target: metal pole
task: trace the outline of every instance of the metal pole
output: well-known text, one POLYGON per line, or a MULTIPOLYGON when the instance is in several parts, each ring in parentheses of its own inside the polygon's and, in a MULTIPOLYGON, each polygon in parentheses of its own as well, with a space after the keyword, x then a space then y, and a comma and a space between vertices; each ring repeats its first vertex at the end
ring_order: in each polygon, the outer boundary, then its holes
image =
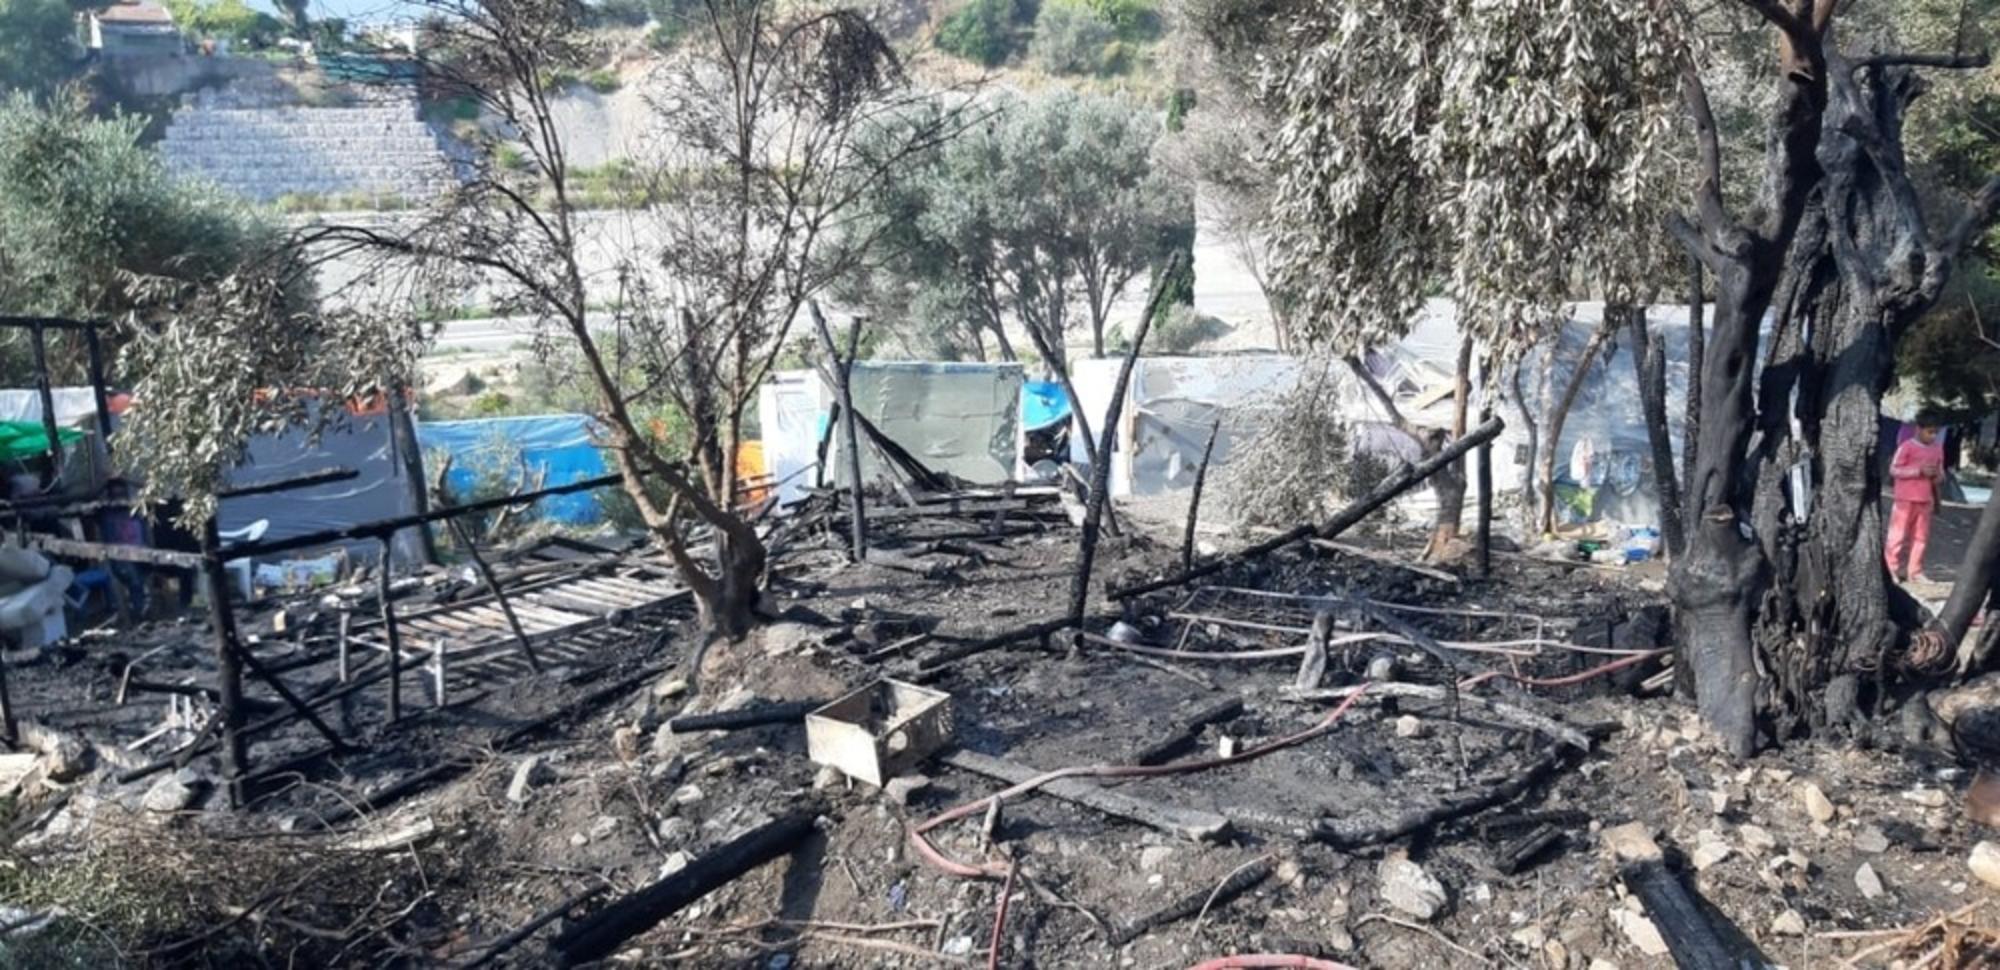
POLYGON ((103 351, 96 321, 87 321, 84 326, 87 356, 88 375, 92 386, 100 434, 106 454, 110 454, 110 439, 113 432, 104 370, 103 351))
POLYGON ((247 746, 242 734, 242 674, 240 660, 232 645, 236 635, 226 572, 221 555, 218 528, 214 516, 204 523, 201 541, 204 577, 218 660, 218 688, 228 787, 232 807, 242 807, 246 800, 243 782, 248 772, 247 746))
POLYGON ((55 407, 47 364, 45 331, 42 323, 38 321, 30 326, 33 366, 35 374, 36 387, 42 410, 41 420, 48 442, 49 467, 44 478, 44 487, 51 486, 57 480, 62 462, 60 442, 56 420, 55 407))
POLYGON ((378 572, 379 576, 379 599, 389 652, 388 705, 390 724, 400 721, 401 705, 400 689, 401 671, 401 639, 396 620, 391 593, 391 544, 389 538, 385 536, 379 540, 381 556, 378 572))

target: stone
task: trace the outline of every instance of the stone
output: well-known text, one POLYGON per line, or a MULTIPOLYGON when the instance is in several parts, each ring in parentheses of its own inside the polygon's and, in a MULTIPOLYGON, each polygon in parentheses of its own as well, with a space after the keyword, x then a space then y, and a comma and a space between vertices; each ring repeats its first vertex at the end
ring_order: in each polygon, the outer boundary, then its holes
POLYGON ((836 768, 829 766, 821 766, 816 772, 812 788, 817 791, 830 789, 840 786, 844 783, 846 776, 836 768))
POLYGON ((1396 669, 1396 659, 1391 655, 1384 654, 1372 658, 1366 667, 1365 678, 1371 681, 1391 681, 1395 679, 1396 669))
POLYGON ((1648 917, 1627 909, 1612 910, 1611 918, 1632 945, 1648 956, 1663 956, 1669 952, 1666 942, 1654 924, 1648 917))
POLYGON ((973 942, 971 936, 957 936, 946 941, 941 949, 943 953, 950 956, 966 956, 972 952, 973 942))
POLYGON ((683 678, 664 678, 654 684, 652 692, 653 697, 660 700, 664 700, 676 698, 686 694, 689 689, 688 681, 683 678))
POLYGON ((815 628, 799 623, 781 622, 766 627, 763 632, 764 653, 768 656, 777 657, 801 652, 817 642, 818 634, 815 628))
POLYGON ((1108 638, 1127 645, 1138 645, 1144 643, 1144 636, 1139 630, 1123 621, 1116 621, 1107 632, 1108 638))
POLYGON ((660 724, 655 730, 650 746, 651 755, 657 759, 673 758, 679 754, 682 742, 681 736, 671 731, 669 724, 660 724))
POLYGON ((1547 941, 1546 933, 1540 926, 1531 924, 1513 932, 1509 937, 1512 941, 1530 951, 1540 950, 1547 941))
POLYGON ((1399 854, 1386 857, 1378 867, 1378 895, 1392 907, 1410 916, 1426 921, 1433 919, 1446 905, 1448 896, 1443 885, 1420 865, 1399 854))
POLYGON ((1870 864, 1864 863, 1856 869, 1854 876, 1855 885, 1865 899, 1873 900, 1884 893, 1884 887, 1879 877, 1870 864))
POLYGON ((1396 736, 1400 738, 1417 738, 1423 736, 1425 729, 1423 722, 1415 716, 1406 714, 1398 717, 1393 724, 1396 736))
POLYGON ((1788 908, 1778 915, 1771 924, 1771 931, 1775 936, 1802 937, 1806 932, 1806 926, 1803 916, 1795 910, 1788 908))
POLYGON ((1690 862, 1697 871, 1704 871, 1728 858, 1733 850, 1725 843, 1717 841, 1700 843, 1690 854, 1690 862))
POLYGON ((584 833, 578 832, 572 834, 569 839, 569 844, 573 847, 581 848, 589 843, 589 837, 584 833))
POLYGON ((1153 872, 1159 869, 1174 853, 1174 849, 1169 846, 1148 846, 1141 849, 1139 857, 1141 871, 1153 872))
POLYGON ((893 804, 900 806, 908 806, 916 795, 928 789, 931 782, 927 776, 918 774, 894 777, 884 786, 884 793, 893 804))
POLYGON ((1341 953, 1351 953, 1355 947, 1355 941, 1351 933, 1344 927, 1336 925, 1324 929, 1322 939, 1326 946, 1334 952, 1341 953))
POLYGON ((1777 844, 1776 838, 1766 829, 1759 825, 1747 823, 1740 826, 1737 831, 1747 851, 1758 854, 1774 849, 1777 844))
POLYGON ((39 752, 43 776, 52 782, 67 783, 82 777, 92 766, 94 751, 86 742, 74 735, 35 726, 23 726, 23 743, 39 752))
POLYGON ((687 852, 678 850, 668 855, 663 862, 659 871, 659 878, 666 878, 686 868, 691 863, 692 859, 687 852))
POLYGON ((549 783, 554 780, 554 773, 540 755, 529 755, 521 760, 516 767, 506 791, 506 799, 515 804, 525 804, 529 793, 532 789, 549 783))
POLYGON ((1820 788, 1812 782, 1802 782, 1799 788, 1799 797, 1809 817, 1814 821, 1823 824, 1831 821, 1835 815, 1835 807, 1820 788))
POLYGON ((1981 841, 1974 846, 1968 858, 1968 867, 1972 874, 1990 887, 2000 888, 2000 846, 1990 841, 1981 841))
POLYGON ((1870 824, 1861 826, 1852 837, 1853 846, 1857 851, 1873 854, 1879 854, 1887 851, 1889 847, 1887 836, 1879 826, 1870 824))
POLYGON ((662 844, 668 846, 679 846, 688 842, 694 834, 694 824, 683 817, 670 817, 660 821, 656 830, 662 844))
POLYGON ((1712 813, 1719 815, 1725 813, 1730 805, 1730 795, 1725 789, 1717 788, 1709 791, 1708 796, 1712 813))
POLYGON ((1569 964, 1569 948, 1559 939, 1550 939, 1544 944, 1542 951, 1547 966, 1557 968, 1566 968, 1569 964))
POLYGON ((1619 970, 1618 965, 1602 958, 1593 958, 1588 966, 1588 970, 1619 970))
POLYGON ((588 833, 591 841, 597 841, 610 837, 617 829, 620 821, 614 816, 602 815, 595 818, 588 833))
POLYGON ((1220 738, 1218 744, 1218 753, 1221 758, 1233 758, 1242 748, 1241 742, 1236 738, 1224 735, 1220 738))
POLYGON ((691 783, 678 788, 670 798, 675 805, 686 806, 701 802, 705 796, 701 788, 691 783))
POLYGON ((1928 808, 1943 808, 1947 801, 1946 795, 1942 790, 1920 787, 1900 793, 1903 799, 1928 808))
POLYGON ((194 787, 186 783, 176 775, 170 774, 160 778, 151 785, 141 798, 141 805, 145 810, 157 813, 173 813, 187 809, 193 802, 198 794, 194 787))
POLYGON ((1274 875, 1280 884, 1295 887, 1303 886, 1304 880, 1304 873, 1297 861, 1289 858, 1281 861, 1276 868, 1274 875))

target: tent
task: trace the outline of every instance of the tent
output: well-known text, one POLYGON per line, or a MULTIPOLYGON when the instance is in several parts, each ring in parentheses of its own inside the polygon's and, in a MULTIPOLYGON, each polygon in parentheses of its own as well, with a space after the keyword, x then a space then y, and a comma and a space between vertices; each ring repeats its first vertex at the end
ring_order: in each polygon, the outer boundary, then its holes
MULTIPOLYGON (((328 529, 357 525, 416 513, 415 496, 402 455, 397 451, 385 407, 372 412, 348 413, 316 435, 304 428, 252 438, 244 461, 227 476, 232 485, 250 485, 335 468, 353 469, 359 473, 356 478, 304 488, 226 499, 220 505, 218 527, 225 532, 243 529, 261 520, 268 524, 263 539, 274 541, 328 529)), ((416 530, 403 530, 392 541, 392 553, 399 562, 418 562, 421 551, 416 530)), ((372 539, 341 544, 355 558, 372 561, 379 549, 372 539)))
MULTIPOLYGON (((607 467, 593 420, 585 415, 557 414, 533 416, 422 422, 416 426, 417 439, 426 456, 441 453, 449 456, 452 463, 445 482, 463 500, 471 494, 482 477, 519 480, 524 470, 547 488, 607 474, 607 467)), ((594 524, 604 517, 596 493, 575 493, 541 499, 536 505, 537 512, 548 520, 571 524, 594 524)))
MULTIPOLYGON (((1285 393, 1298 382, 1302 367, 1296 358, 1272 354, 1213 357, 1141 357, 1135 362, 1111 460, 1110 495, 1156 495, 1191 486, 1210 432, 1220 422, 1212 461, 1218 468, 1227 464, 1235 450, 1255 436, 1285 393)), ((1100 435, 1122 360, 1088 359, 1073 363, 1071 378, 1093 435, 1100 435)), ((1071 459, 1078 464, 1087 464, 1087 451, 1078 428, 1072 424, 1071 459)))

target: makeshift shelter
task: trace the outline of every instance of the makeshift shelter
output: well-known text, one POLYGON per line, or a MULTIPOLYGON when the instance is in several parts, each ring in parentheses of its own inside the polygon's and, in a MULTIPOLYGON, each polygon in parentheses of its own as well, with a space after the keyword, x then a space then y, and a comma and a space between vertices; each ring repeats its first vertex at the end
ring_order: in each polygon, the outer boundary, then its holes
MULTIPOLYGON (((217 525, 224 534, 264 524, 261 539, 272 541, 417 513, 414 488, 402 456, 397 450, 386 407, 354 408, 316 433, 310 428, 298 428, 279 434, 258 435, 250 441, 244 461, 228 475, 229 484, 238 487, 332 469, 349 469, 358 473, 354 478, 271 493, 228 498, 221 501, 217 525)), ((317 554, 301 554, 292 564, 260 563, 258 582, 262 585, 295 585, 302 570, 322 580, 342 556, 373 562, 380 550, 373 540, 357 540, 317 554)), ((391 552, 398 562, 421 562, 420 535, 413 528, 397 533, 391 552)))
MULTIPOLYGON (((595 420, 583 415, 557 414, 532 416, 425 422, 418 423, 415 434, 428 462, 440 453, 452 461, 445 484, 459 498, 470 498, 483 480, 517 481, 523 490, 561 485, 608 474, 595 420)), ((534 507, 542 518, 566 524, 585 525, 599 522, 605 517, 597 494, 588 492, 542 498, 534 507)))
MULTIPOLYGON (((1023 370, 1018 363, 859 361, 852 368, 851 385, 857 413, 885 437, 934 472, 948 474, 973 483, 999 483, 1016 476, 1020 442, 1023 370)), ((781 503, 794 501, 817 481, 848 484, 837 435, 827 435, 836 395, 813 370, 777 372, 759 391, 759 411, 766 470, 778 484, 781 503), (826 442, 827 468, 816 474, 822 440, 826 442)), ((865 442, 862 448, 863 478, 872 480, 879 472, 879 457, 865 442)))
MULTIPOLYGON (((1261 354, 1219 357, 1141 357, 1135 362, 1111 460, 1110 495, 1155 495, 1191 486, 1211 429, 1220 424, 1211 461, 1217 468, 1226 465, 1235 451, 1254 437, 1283 396, 1299 380, 1301 361, 1285 355, 1261 354)), ((1073 363, 1071 379, 1093 435, 1100 435, 1122 360, 1090 359, 1073 363)), ((1072 423, 1070 454, 1073 462, 1087 464, 1087 450, 1072 423)))

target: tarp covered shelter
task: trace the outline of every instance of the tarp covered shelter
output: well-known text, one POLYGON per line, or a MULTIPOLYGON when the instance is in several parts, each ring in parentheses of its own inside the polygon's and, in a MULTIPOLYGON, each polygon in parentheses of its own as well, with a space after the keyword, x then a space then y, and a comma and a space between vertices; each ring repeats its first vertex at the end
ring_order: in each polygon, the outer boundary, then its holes
MULTIPOLYGON (((417 440, 429 463, 438 452, 450 456, 451 466, 446 478, 447 485, 462 501, 469 497, 482 477, 521 480, 523 488, 552 487, 607 474, 607 466, 593 419, 582 414, 547 415, 421 422, 416 425, 417 440)), ((587 492, 543 498, 536 503, 536 511, 547 520, 570 524, 593 524, 603 519, 599 495, 587 492)))
MULTIPOLYGON (((1226 465, 1237 448, 1253 439, 1302 372, 1299 360, 1280 354, 1212 357, 1141 357, 1135 362, 1111 460, 1110 495, 1155 495, 1191 486, 1211 429, 1221 420, 1211 461, 1217 468, 1226 465)), ((1071 378, 1093 435, 1100 435, 1122 360, 1088 359, 1073 363, 1071 378)), ((1078 464, 1087 464, 1087 451, 1077 428, 1072 424, 1071 459, 1078 464)))
MULTIPOLYGON (((275 435, 259 435, 251 440, 245 461, 229 473, 229 484, 241 486, 282 479, 334 468, 355 469, 357 478, 304 488, 226 499, 220 505, 218 527, 225 532, 246 528, 260 520, 269 522, 263 539, 275 541, 324 530, 352 526, 416 513, 414 490, 402 456, 396 448, 386 408, 344 415, 317 434, 302 428, 275 435)), ((403 530, 392 541, 393 554, 398 562, 418 562, 421 556, 420 538, 415 530, 403 530)), ((352 557, 366 561, 374 560, 379 549, 373 539, 342 544, 352 557)), ((298 559, 313 558, 311 553, 300 553, 298 559)))
MULTIPOLYGON (((858 414, 929 469, 976 483, 998 483, 1014 479, 1020 446, 1023 370, 1019 363, 860 361, 851 369, 852 392, 858 414)), ((775 373, 759 391, 759 419, 767 472, 779 482, 780 502, 791 502, 822 477, 813 470, 837 395, 813 370, 775 373)), ((828 441, 826 482, 848 484, 837 434, 828 441)), ((873 480, 878 474, 878 458, 864 442, 862 449, 863 478, 873 480)))

